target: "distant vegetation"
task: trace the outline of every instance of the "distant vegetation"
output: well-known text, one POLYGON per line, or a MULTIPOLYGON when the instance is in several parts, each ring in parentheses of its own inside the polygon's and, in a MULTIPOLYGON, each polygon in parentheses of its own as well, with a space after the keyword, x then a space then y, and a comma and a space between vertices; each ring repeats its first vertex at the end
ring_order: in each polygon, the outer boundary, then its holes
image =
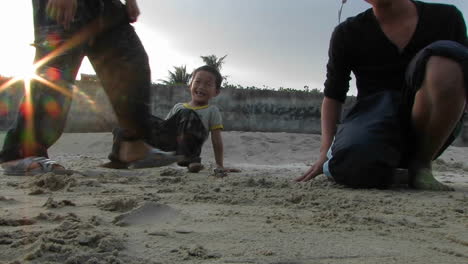
MULTIPOLYGON (((283 87, 275 88, 267 86, 260 87, 252 86, 245 86, 238 84, 233 84, 226 81, 222 84, 222 89, 247 90, 263 91, 266 93, 280 93, 293 94, 298 96, 303 95, 312 96, 318 98, 320 98, 324 96, 323 92, 320 89, 316 88, 309 89, 309 86, 304 86, 304 89, 288 88, 283 87)), ((174 86, 183 85, 188 85, 190 78, 190 74, 187 73, 185 65, 179 67, 175 67, 174 66, 175 70, 168 80, 160 80, 162 85, 174 86)), ((24 86, 23 81, 18 81, 9 88, 9 94, 13 93, 14 94, 20 92, 21 94, 24 86)), ((91 81, 95 82, 99 80, 96 75, 90 74, 81 74, 81 81, 91 81)), ((0 85, 5 83, 12 78, 10 77, 5 77, 0 75, 0 85)), ((157 83, 152 83, 153 88, 161 84, 157 83)), ((226 56, 224 56, 216 60, 219 64, 219 60, 223 60, 226 56)), ((347 96, 354 102, 354 96, 347 96)))
POLYGON ((188 85, 192 74, 187 72, 186 65, 181 65, 183 66, 174 66, 174 71, 168 71, 169 76, 168 76, 167 80, 160 80, 163 84, 168 85, 188 85))
POLYGON ((211 66, 215 68, 219 71, 221 72, 223 65, 226 62, 224 61, 227 56, 228 55, 225 55, 221 57, 218 58, 216 55, 208 55, 206 56, 200 56, 200 57, 206 65, 207 65, 211 66))
MULTIPOLYGON (((159 80, 162 84, 167 85, 188 85, 191 78, 192 71, 188 72, 185 64, 180 66, 174 66, 174 71, 168 71, 168 76, 166 80, 161 79, 159 80)), ((200 57, 205 65, 208 65, 218 69, 219 72, 221 72, 222 67, 225 62, 226 55, 219 57, 215 55, 208 55, 206 56, 200 56, 200 57)), ((228 76, 223 76, 223 79, 226 80, 228 76)))
MULTIPOLYGON (((224 82, 222 86, 223 89, 255 90, 256 91, 268 91, 265 93, 277 92, 290 93, 299 96, 304 95, 316 97, 316 98, 323 97, 323 92, 317 88, 309 89, 309 86, 304 86, 304 89, 287 88, 283 87, 275 88, 269 87, 264 85, 263 87, 249 86, 244 86, 237 84, 232 84, 227 81, 229 76, 223 75, 224 82)), ((174 66, 174 71, 169 71, 169 77, 165 80, 158 80, 164 85, 188 85, 192 74, 187 72, 186 65, 181 66, 174 66)), ((216 68, 221 72, 223 66, 226 62, 225 60, 228 55, 226 55, 219 57, 213 54, 212 55, 200 56, 204 64, 209 65, 216 68)), ((153 86, 158 84, 154 82, 153 86)))
POLYGON ((222 88, 225 89, 230 89, 251 90, 269 91, 278 92, 288 92, 298 94, 306 94, 310 95, 323 96, 323 92, 316 88, 312 89, 309 89, 306 85, 304 89, 287 88, 281 87, 280 87, 276 89, 271 87, 265 86, 261 87, 261 88, 254 86, 244 86, 237 84, 232 84, 225 82, 227 83, 224 83, 222 88))

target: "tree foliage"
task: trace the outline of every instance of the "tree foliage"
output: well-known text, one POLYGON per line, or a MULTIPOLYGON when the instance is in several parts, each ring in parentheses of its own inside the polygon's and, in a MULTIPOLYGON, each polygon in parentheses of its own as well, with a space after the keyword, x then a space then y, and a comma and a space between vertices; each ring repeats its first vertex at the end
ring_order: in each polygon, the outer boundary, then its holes
POLYGON ((188 73, 186 69, 186 65, 183 65, 178 67, 174 65, 174 71, 168 71, 169 75, 167 79, 168 80, 160 80, 166 85, 188 85, 191 77, 191 73, 188 73))
MULTIPOLYGON (((200 57, 206 65, 207 65, 211 66, 215 68, 220 72, 225 62, 225 58, 227 57, 227 54, 219 58, 216 55, 212 54, 213 55, 201 56, 200 57)), ((222 76, 224 81, 227 81, 228 75, 224 75, 222 76)))
POLYGON ((226 55, 225 55, 219 58, 215 55, 208 55, 206 56, 200 56, 204 63, 207 65, 214 67, 220 71, 221 71, 222 67, 225 62, 224 59, 228 56, 226 55))

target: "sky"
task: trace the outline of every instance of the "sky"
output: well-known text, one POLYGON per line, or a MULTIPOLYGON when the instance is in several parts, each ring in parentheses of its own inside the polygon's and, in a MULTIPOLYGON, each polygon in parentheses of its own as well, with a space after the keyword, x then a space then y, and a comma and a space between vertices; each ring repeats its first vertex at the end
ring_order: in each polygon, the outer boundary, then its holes
MULTIPOLYGON (((203 64, 199 56, 215 54, 219 57, 227 55, 221 74, 229 76, 228 83, 249 86, 276 88, 280 87, 301 89, 305 86, 322 90, 323 86, 329 41, 331 33, 338 22, 338 11, 342 0, 138 0, 141 14, 134 26, 149 56, 153 82, 167 78, 169 70, 176 66, 186 65, 190 71, 203 64)), ((8 2, 8 7, 4 7, 0 20, 2 39, 0 43, 0 76, 17 76, 23 74, 26 69, 30 69, 35 50, 29 44, 33 42, 32 6, 30 0, 17 0, 8 2)), ((342 20, 366 10, 370 7, 364 0, 349 0, 343 9, 342 20)), ((448 3, 457 6, 466 18, 468 15, 468 0, 427 0, 426 2, 448 3)), ((82 65, 80 73, 95 73, 87 60, 82 65)), ((351 93, 355 93, 355 86, 351 82, 351 93)))

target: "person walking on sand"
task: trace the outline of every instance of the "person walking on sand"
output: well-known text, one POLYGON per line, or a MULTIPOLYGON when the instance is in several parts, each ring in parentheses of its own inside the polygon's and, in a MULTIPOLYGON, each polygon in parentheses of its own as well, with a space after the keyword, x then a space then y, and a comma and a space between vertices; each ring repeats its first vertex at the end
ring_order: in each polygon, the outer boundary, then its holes
POLYGON ((163 166, 178 161, 176 156, 151 147, 143 141, 149 130, 149 89, 151 84, 149 64, 147 54, 134 29, 130 24, 136 21, 140 13, 136 0, 127 0, 125 5, 119 1, 107 0, 32 0, 33 7, 37 73, 44 81, 34 80, 31 85, 32 112, 20 111, 16 120, 7 133, 0 158, 5 174, 24 175, 52 171, 58 173, 70 172, 54 161, 49 159, 48 150, 59 138, 63 132, 67 115, 70 107, 73 84, 83 57, 88 56, 114 109, 120 126, 124 131, 120 148, 113 158, 136 168, 143 167, 163 166), (56 106, 52 112, 48 106, 51 102, 56 106))
POLYGON ((307 181, 323 173, 334 178, 337 183, 356 188, 386 188, 395 182, 395 168, 408 168, 408 184, 413 188, 428 190, 449 190, 453 189, 436 180, 431 167, 432 161, 442 153, 455 138, 462 124, 463 116, 467 104, 468 86, 468 46, 466 26, 462 14, 455 6, 409 0, 366 0, 373 8, 348 19, 336 27, 331 38, 322 110, 322 139, 319 159, 296 181, 307 181), (349 86, 350 72, 355 74, 358 93, 357 102, 345 117, 341 124, 337 125, 349 86))

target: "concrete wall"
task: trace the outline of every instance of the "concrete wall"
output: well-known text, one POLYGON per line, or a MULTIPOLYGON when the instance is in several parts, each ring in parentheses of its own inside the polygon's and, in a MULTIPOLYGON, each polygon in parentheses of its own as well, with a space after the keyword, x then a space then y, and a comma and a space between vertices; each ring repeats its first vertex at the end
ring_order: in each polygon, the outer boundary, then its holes
MULTIPOLYGON (((303 92, 273 91, 263 90, 226 88, 221 93, 213 102, 221 109, 226 130, 284 132, 313 133, 320 133, 320 104, 322 99, 320 95, 303 92)), ((109 131, 117 125, 114 113, 106 96, 98 81, 87 79, 76 83, 79 88, 74 90, 74 98, 68 118, 65 132, 98 132, 109 131)), ((173 86, 153 85, 151 110, 154 115, 164 118, 176 102, 189 102, 190 96, 187 86, 173 86)), ((0 107, 0 113, 2 117, 0 123, 0 129, 5 131, 15 118, 19 103, 22 96, 22 89, 19 87, 0 94, 0 102, 9 102, 8 107, 0 107)))
POLYGON ((117 126, 117 121, 113 110, 106 95, 99 82, 95 80, 87 80, 85 81, 78 81, 77 84, 78 89, 74 90, 73 102, 71 108, 67 121, 65 132, 106 132, 117 126))
MULTIPOLYGON (((213 104, 217 105, 221 110, 226 130, 251 131, 287 132, 308 133, 320 133, 320 108, 322 97, 311 93, 301 92, 276 91, 264 90, 244 89, 226 88, 222 90, 220 95, 213 100, 213 104)), ((158 86, 154 86, 152 111, 156 116, 164 117, 176 102, 187 102, 190 98, 188 88, 183 86, 158 86)))
MULTIPOLYGON (((320 110, 322 98, 321 94, 296 91, 280 91, 248 89, 225 88, 213 102, 222 111, 225 130, 308 133, 320 133, 320 110)), ((113 111, 105 94, 98 81, 90 78, 77 82, 77 88, 74 94, 74 99, 68 119, 65 132, 100 132, 111 131, 117 124, 113 111)), ((152 85, 152 103, 151 108, 154 115, 164 118, 175 103, 188 101, 190 97, 187 86, 174 86, 152 85)), ((0 130, 6 130, 15 118, 21 96, 21 86, 0 93, 0 130)), ((457 140, 454 145, 468 145, 468 119, 462 134, 457 140)), ((351 106, 352 100, 348 100, 346 107, 351 106)))
MULTIPOLYGON (((98 81, 81 81, 76 83, 79 89, 75 89, 73 97, 74 99, 67 121, 65 132, 99 132, 110 131, 116 124, 116 120, 112 109, 98 81)), ((14 87, 8 89, 0 94, 0 130, 6 130, 12 124, 16 117, 23 93, 23 89, 19 84, 14 87)))

